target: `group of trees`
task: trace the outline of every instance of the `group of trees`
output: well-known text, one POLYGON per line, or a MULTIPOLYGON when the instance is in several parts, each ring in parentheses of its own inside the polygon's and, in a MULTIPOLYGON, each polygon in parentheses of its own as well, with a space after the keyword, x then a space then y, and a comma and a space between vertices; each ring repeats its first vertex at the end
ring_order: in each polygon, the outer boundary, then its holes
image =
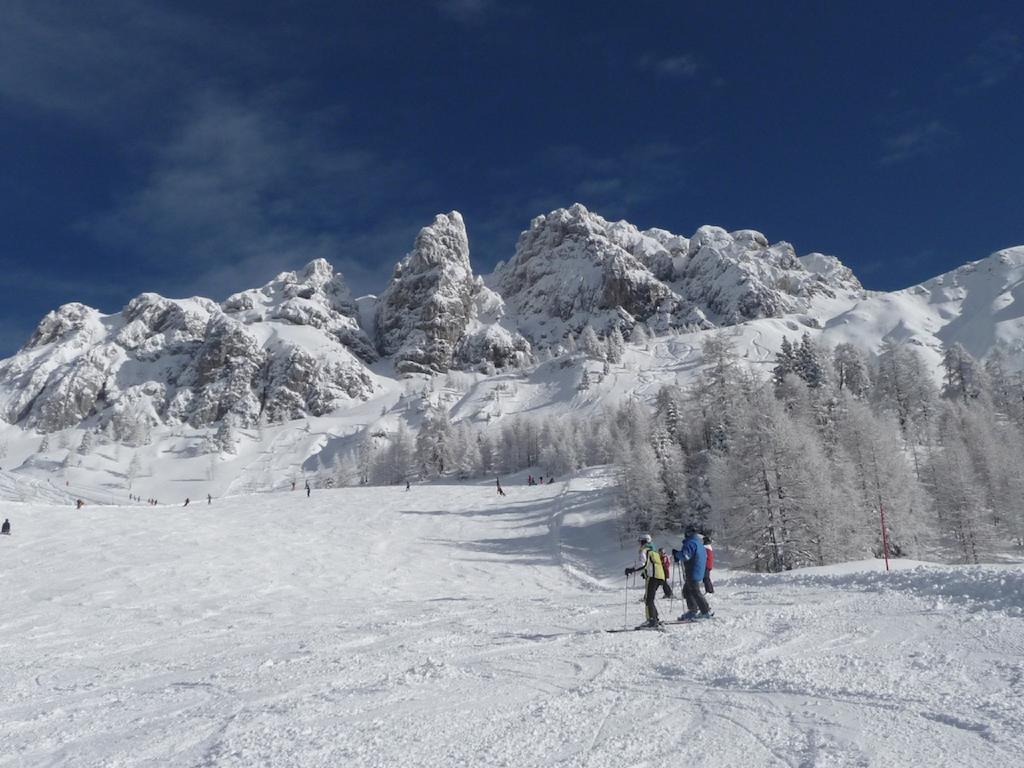
POLYGON ((673 529, 688 521, 717 528, 743 563, 755 569, 774 571, 882 554, 882 514, 890 556, 953 553, 968 563, 995 556, 1009 545, 1024 546, 1024 478, 1017 465, 1024 452, 1024 376, 1008 372, 998 349, 983 365, 958 344, 944 351, 944 386, 939 387, 914 347, 887 342, 873 359, 850 343, 826 351, 805 335, 798 342, 784 341, 769 381, 740 365, 723 336, 712 337, 704 344, 704 369, 691 388, 666 387, 658 394, 656 410, 645 429, 635 430, 630 459, 622 465, 627 525, 673 529))
MULTIPOLYGON (((600 416, 544 418, 518 416, 490 425, 452 424, 444 407, 429 410, 415 436, 402 426, 393 434, 367 434, 358 453, 333 468, 337 483, 397 483, 414 478, 503 474, 533 467, 558 477, 581 467, 614 463, 619 471, 624 528, 677 531, 688 522, 715 529, 741 565, 768 572, 881 555, 883 514, 889 556, 953 556, 969 563, 995 557, 1009 546, 1024 546, 1024 474, 1017 465, 1024 453, 1024 376, 1009 371, 998 349, 982 364, 956 344, 945 350, 941 388, 914 346, 888 342, 873 357, 850 343, 824 350, 807 336, 784 341, 769 377, 760 376, 737 358, 724 333, 704 341, 702 370, 690 387, 664 386, 652 408, 634 399, 606 408, 600 416)), ((579 343, 591 355, 618 345, 621 335, 596 343, 584 330, 579 343)))

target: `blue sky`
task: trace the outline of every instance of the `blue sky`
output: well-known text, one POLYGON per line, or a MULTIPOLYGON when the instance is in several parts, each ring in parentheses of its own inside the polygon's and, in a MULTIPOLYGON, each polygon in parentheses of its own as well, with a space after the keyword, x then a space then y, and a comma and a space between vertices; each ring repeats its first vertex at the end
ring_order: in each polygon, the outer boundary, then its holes
POLYGON ((0 286, 0 356, 14 353, 46 310, 78 300, 112 313, 141 291, 222 298, 322 255, 342 270, 357 293, 379 291, 421 227, 442 211, 458 209, 466 216, 474 265, 480 273, 512 255, 517 234, 538 214, 578 201, 607 217, 690 235, 701 224, 760 229, 771 239, 838 255, 873 289, 901 288, 1024 239, 1024 11, 1015 3, 732 3, 467 0, 288 2, 98 0, 88 3, 0 0, 0 286))

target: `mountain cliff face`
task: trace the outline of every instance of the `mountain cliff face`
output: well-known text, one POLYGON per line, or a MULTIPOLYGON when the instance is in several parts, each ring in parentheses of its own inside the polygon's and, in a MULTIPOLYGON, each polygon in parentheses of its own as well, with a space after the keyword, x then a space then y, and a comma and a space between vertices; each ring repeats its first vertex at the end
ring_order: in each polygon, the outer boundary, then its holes
POLYGON ((834 258, 816 254, 801 261, 787 242, 770 245, 763 235, 750 229, 729 233, 719 227, 703 226, 690 239, 659 229, 641 231, 626 222, 609 222, 579 204, 535 218, 519 240, 514 257, 497 271, 497 285, 527 338, 539 343, 556 343, 568 332, 576 333, 589 323, 602 333, 617 325, 628 330, 637 322, 647 322, 660 331, 672 328, 708 328, 807 310, 813 297, 863 291, 855 277, 834 258))
POLYGON ((318 259, 299 273, 284 272, 261 289, 233 295, 222 306, 205 298, 174 300, 146 293, 130 301, 119 314, 107 316, 80 304, 67 304, 45 316, 22 351, 0 364, 0 415, 9 422, 49 432, 89 422, 118 431, 133 421, 204 426, 228 417, 242 425, 254 424, 261 418, 273 420, 323 414, 349 401, 364 399, 374 390, 373 378, 362 361, 376 358, 373 347, 352 316, 354 305, 346 287, 327 262, 318 259))
POLYGON ((396 370, 401 373, 424 373, 449 370, 456 358, 461 365, 471 366, 485 360, 502 366, 515 361, 516 352, 528 351, 525 341, 500 326, 503 311, 501 298, 485 287, 482 279, 474 275, 470 266, 468 238, 461 213, 437 215, 432 225, 423 228, 417 236, 413 250, 396 267, 391 282, 380 298, 376 318, 377 340, 382 354, 394 358, 396 370))
MULTIPOLYGON (((840 320, 831 320, 840 304, 853 313, 872 302, 851 272, 833 257, 813 253, 799 258, 787 242, 772 244, 759 232, 704 226, 688 238, 662 229, 640 230, 627 222, 610 222, 579 204, 536 217, 520 237, 513 257, 485 279, 473 273, 466 227, 459 212, 443 213, 421 231, 380 297, 353 298, 343 278, 323 259, 295 272, 284 272, 260 288, 241 291, 220 304, 205 298, 175 300, 143 293, 112 316, 74 302, 47 314, 19 354, 0 363, 0 419, 46 432, 82 425, 125 431, 134 423, 204 426, 228 419, 241 425, 324 414, 371 397, 379 382, 368 367, 383 357, 399 375, 512 366, 529 359, 534 349, 557 345, 589 324, 600 334, 646 322, 654 331, 711 329, 757 319, 796 316, 807 326, 829 321, 831 335, 841 333, 840 320)), ((939 296, 939 287, 928 287, 929 296, 939 296)))

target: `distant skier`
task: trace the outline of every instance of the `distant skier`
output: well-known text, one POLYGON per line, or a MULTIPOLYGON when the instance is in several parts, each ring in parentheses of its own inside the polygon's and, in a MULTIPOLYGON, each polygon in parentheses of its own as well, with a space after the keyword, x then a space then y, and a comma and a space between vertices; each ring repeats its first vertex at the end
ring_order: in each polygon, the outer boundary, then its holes
POLYGON ((11 527, 9 519, 5 519, 0 528, 0 535, 11 535, 11 527))
POLYGON ((77 499, 76 502, 76 509, 80 509, 85 506, 83 505, 85 504, 83 500, 81 499, 77 499))
POLYGON ((497 494, 502 497, 506 496, 506 495, 500 483, 500 478, 496 478, 496 484, 497 494))
POLYGON ((705 533, 703 536, 706 555, 706 561, 705 574, 703 580, 704 590, 706 594, 714 594, 714 586, 711 577, 711 573, 713 565, 713 554, 712 539, 710 533, 705 533))
POLYGON ((296 490, 296 481, 293 480, 291 483, 291 489, 292 491, 296 490))
POLYGON ((208 505, 212 504, 212 495, 210 494, 208 494, 208 505))
POLYGON ((410 481, 408 480, 407 479, 405 490, 406 492, 410 491, 411 485, 410 481))
POLYGON ((645 595, 645 608, 646 622, 637 628, 651 627, 657 627, 661 624, 655 602, 655 596, 658 590, 665 581, 665 573, 661 558, 655 550, 651 542, 651 537, 648 533, 638 536, 640 565, 626 568, 625 575, 641 572, 646 582, 645 595))
POLYGON ((186 507, 190 504, 190 500, 187 496, 186 498, 183 506, 186 507))
POLYGON ((305 489, 307 497, 307 498, 310 496, 311 492, 311 487, 308 481, 306 481, 305 484, 305 489))
POLYGON ((680 550, 673 550, 673 557, 677 563, 682 563, 684 577, 683 596, 688 610, 678 618, 682 621, 703 618, 709 618, 714 615, 697 585, 705 578, 706 552, 701 538, 695 526, 689 524, 685 530, 683 543, 680 550))

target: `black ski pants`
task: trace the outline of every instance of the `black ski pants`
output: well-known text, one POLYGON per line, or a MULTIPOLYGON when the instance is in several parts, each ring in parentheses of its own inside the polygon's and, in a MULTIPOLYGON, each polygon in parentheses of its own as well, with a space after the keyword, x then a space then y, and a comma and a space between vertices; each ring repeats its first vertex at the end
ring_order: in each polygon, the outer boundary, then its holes
POLYGON ((704 590, 706 594, 714 594, 714 586, 711 577, 711 571, 707 569, 703 580, 704 590))
POLYGON ((647 619, 659 620, 659 615, 655 603, 656 594, 659 588, 665 583, 663 579, 659 579, 653 577, 646 579, 645 602, 645 611, 647 619))
POLYGON ((683 595, 688 611, 699 611, 702 613, 708 613, 710 609, 708 604, 700 590, 700 582, 687 575, 684 580, 683 595))

